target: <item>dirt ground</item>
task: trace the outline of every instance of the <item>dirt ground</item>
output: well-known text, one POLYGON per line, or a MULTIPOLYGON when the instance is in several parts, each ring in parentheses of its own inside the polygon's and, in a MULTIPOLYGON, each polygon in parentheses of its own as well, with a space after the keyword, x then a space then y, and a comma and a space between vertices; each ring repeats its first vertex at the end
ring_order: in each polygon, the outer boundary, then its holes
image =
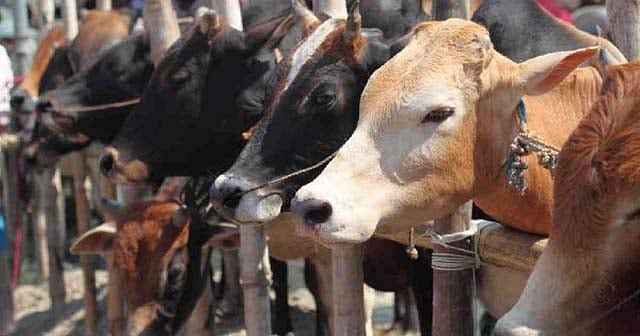
MULTIPOLYGON (((39 335, 51 336, 84 335, 83 314, 84 316, 82 281, 81 271, 77 265, 65 264, 65 280, 67 295, 66 305, 61 313, 54 320, 49 312, 50 302, 48 294, 48 288, 47 284, 33 285, 20 285, 15 292, 16 304, 16 328, 14 335, 26 336, 39 335)), ((311 295, 304 285, 302 261, 291 261, 289 265, 289 301, 291 308, 293 322, 296 335, 314 335, 315 329, 315 304, 311 295)), ((389 327, 393 317, 393 295, 389 293, 377 293, 374 314, 374 325, 376 329, 382 330, 389 327)), ((108 335, 106 320, 105 304, 107 275, 106 271, 99 270, 96 274, 96 283, 100 308, 99 335, 108 335)), ((241 336, 245 334, 241 315, 234 319, 216 326, 217 335, 241 336)))

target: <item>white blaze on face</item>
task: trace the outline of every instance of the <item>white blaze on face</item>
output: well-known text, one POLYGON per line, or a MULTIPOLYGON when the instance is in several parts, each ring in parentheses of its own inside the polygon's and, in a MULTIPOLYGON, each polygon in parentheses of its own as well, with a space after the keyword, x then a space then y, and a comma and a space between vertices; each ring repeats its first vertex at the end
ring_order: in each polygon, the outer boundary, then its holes
MULTIPOLYGON (((369 104, 363 100, 361 111, 365 111, 354 134, 341 149, 338 155, 314 181, 300 189, 296 195, 297 202, 312 199, 328 202, 332 208, 332 215, 328 221, 316 226, 310 234, 324 243, 358 243, 370 238, 382 220, 391 222, 393 217, 402 215, 405 207, 417 207, 421 205, 419 194, 424 177, 429 175, 429 166, 436 165, 447 147, 447 140, 456 133, 463 121, 466 111, 464 94, 455 84, 444 79, 426 82, 400 97, 394 92, 382 93, 389 99, 398 99, 397 103, 392 104, 396 110, 379 112, 375 109, 382 105, 375 97, 369 104), (454 108, 454 114, 442 122, 422 122, 428 113, 443 108, 454 108)), ((423 222, 434 218, 423 217, 423 222)))
POLYGON ((285 91, 295 79, 304 65, 309 61, 324 42, 330 37, 332 32, 337 28, 338 19, 329 19, 317 28, 295 51, 291 58, 291 66, 286 80, 285 91))

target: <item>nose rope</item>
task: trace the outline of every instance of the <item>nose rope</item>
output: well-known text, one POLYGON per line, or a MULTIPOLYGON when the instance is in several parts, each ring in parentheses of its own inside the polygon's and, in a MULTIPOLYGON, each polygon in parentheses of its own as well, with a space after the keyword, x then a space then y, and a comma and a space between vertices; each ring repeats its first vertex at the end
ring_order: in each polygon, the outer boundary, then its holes
POLYGON ((56 108, 54 112, 63 113, 71 113, 84 112, 88 112, 106 109, 113 108, 129 106, 138 104, 141 100, 141 98, 136 98, 132 99, 119 102, 110 103, 98 105, 88 106, 82 106, 68 107, 56 108))
POLYGON ((261 184, 257 186, 244 191, 236 192, 228 197, 241 197, 248 193, 270 186, 277 184, 290 179, 304 174, 314 170, 327 163, 336 156, 338 151, 337 150, 317 163, 302 169, 295 171, 291 173, 271 180, 265 183, 261 184))

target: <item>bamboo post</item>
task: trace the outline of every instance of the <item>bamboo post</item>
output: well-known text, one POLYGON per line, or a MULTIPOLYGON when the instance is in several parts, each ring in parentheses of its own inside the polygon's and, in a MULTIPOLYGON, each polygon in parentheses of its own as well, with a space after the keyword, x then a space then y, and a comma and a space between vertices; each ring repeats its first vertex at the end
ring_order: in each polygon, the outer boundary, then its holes
POLYGON ((502 267, 524 272, 531 272, 533 269, 546 244, 548 239, 545 237, 527 233, 506 227, 497 223, 493 223, 486 221, 480 221, 486 224, 480 233, 478 244, 478 252, 481 260, 485 263, 491 264, 495 266, 502 267))
POLYGON ((231 27, 238 30, 243 30, 243 26, 241 12, 240 2, 237 0, 213 0, 212 4, 212 8, 218 12, 225 20, 229 25, 231 27))
POLYGON ((4 230, 4 237, 0 238, 5 240, 0 241, 0 303, 0 335, 6 335, 11 334, 14 324, 14 304, 11 263, 11 254, 13 243, 11 240, 13 222, 19 212, 15 211, 19 209, 15 192, 15 176, 12 171, 11 166, 11 154, 16 151, 2 145, 0 156, 0 165, 3 187, 4 213, 4 226, 0 230, 4 230))
POLYGON ((363 255, 363 249, 362 245, 354 245, 334 248, 331 250, 332 278, 333 295, 332 306, 334 332, 336 336, 359 335, 366 335, 365 320, 363 280, 364 282, 362 266, 363 255))
MULTIPOLYGON (((463 336, 474 336, 473 288, 474 284, 473 270, 469 269, 460 271, 446 271, 434 269, 433 274, 433 336, 442 336, 456 335, 463 336)), ((471 202, 468 202, 450 216, 434 221, 434 230, 440 234, 449 234, 464 231, 470 228, 471 210, 471 202)), ((437 245, 433 246, 434 256, 438 253, 459 254, 466 255, 455 250, 437 245)), ((463 241, 450 243, 451 245, 473 251, 473 239, 468 239, 463 241)))
POLYGON ((96 0, 96 9, 105 11, 113 9, 112 8, 112 1, 110 0, 96 0))
POLYGON ((263 226, 240 226, 240 239, 241 243, 240 247, 241 267, 240 282, 243 290, 244 304, 245 327, 248 336, 259 336, 271 334, 271 320, 269 290, 271 274, 265 232, 263 226))
POLYGON ((76 1, 74 0, 62 0, 62 13, 64 24, 65 32, 65 36, 68 41, 72 41, 78 33, 78 23, 76 1))
POLYGON ((53 168, 47 168, 35 174, 36 193, 37 197, 39 216, 46 224, 47 239, 48 243, 49 267, 49 293, 52 303, 51 312, 54 319, 61 313, 64 305, 66 293, 63 272, 63 242, 61 241, 59 225, 65 225, 59 222, 56 200, 58 193, 56 188, 54 179, 59 177, 59 171, 53 168))
POLYGON ((330 18, 347 18, 346 0, 313 0, 312 4, 314 13, 319 19, 324 20, 330 18))
POLYGON ((609 29, 611 38, 616 45, 626 57, 630 61, 636 60, 640 58, 640 0, 616 0, 606 2, 607 12, 609 23, 609 29))
POLYGON ((42 25, 41 30, 44 32, 48 30, 52 25, 55 19, 55 5, 54 0, 38 0, 40 12, 42 19, 42 25))
POLYGON ((28 53, 27 46, 29 37, 28 34, 28 16, 27 14, 28 4, 27 0, 14 0, 14 22, 16 46, 16 52, 17 74, 22 74, 26 73, 28 66, 28 53))
MULTIPOLYGON (((71 156, 73 183, 73 191, 75 203, 76 217, 78 236, 80 236, 87 232, 90 226, 90 213, 89 202, 87 196, 87 192, 85 188, 86 174, 87 169, 83 152, 74 152, 71 156)), ((80 260, 83 276, 84 297, 85 311, 85 335, 95 335, 98 321, 98 309, 96 296, 95 271, 91 259, 93 257, 82 255, 80 260)))

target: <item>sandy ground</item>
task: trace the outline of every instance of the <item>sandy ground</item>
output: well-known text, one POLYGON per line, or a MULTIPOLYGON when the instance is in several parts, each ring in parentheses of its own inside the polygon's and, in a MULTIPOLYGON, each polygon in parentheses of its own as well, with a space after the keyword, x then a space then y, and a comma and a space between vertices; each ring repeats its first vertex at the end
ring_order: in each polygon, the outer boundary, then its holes
MULTIPOLYGON (((65 281, 67 293, 66 305, 61 313, 53 319, 49 311, 50 303, 47 284, 18 286, 15 294, 16 300, 16 329, 13 335, 43 335, 50 336, 83 335, 83 323, 84 309, 81 271, 77 265, 65 264, 65 281)), ((302 261, 291 261, 289 265, 289 301, 291 308, 293 322, 296 335, 314 335, 315 329, 315 305, 311 295, 304 285, 302 261)), ((374 324, 377 329, 385 329, 389 327, 393 316, 393 295, 389 293, 377 293, 374 315, 374 324)), ((105 303, 107 275, 106 271, 96 271, 96 281, 100 310, 99 335, 108 335, 106 323, 105 303)), ((216 326, 217 335, 241 336, 245 334, 243 328, 242 315, 216 326)))

